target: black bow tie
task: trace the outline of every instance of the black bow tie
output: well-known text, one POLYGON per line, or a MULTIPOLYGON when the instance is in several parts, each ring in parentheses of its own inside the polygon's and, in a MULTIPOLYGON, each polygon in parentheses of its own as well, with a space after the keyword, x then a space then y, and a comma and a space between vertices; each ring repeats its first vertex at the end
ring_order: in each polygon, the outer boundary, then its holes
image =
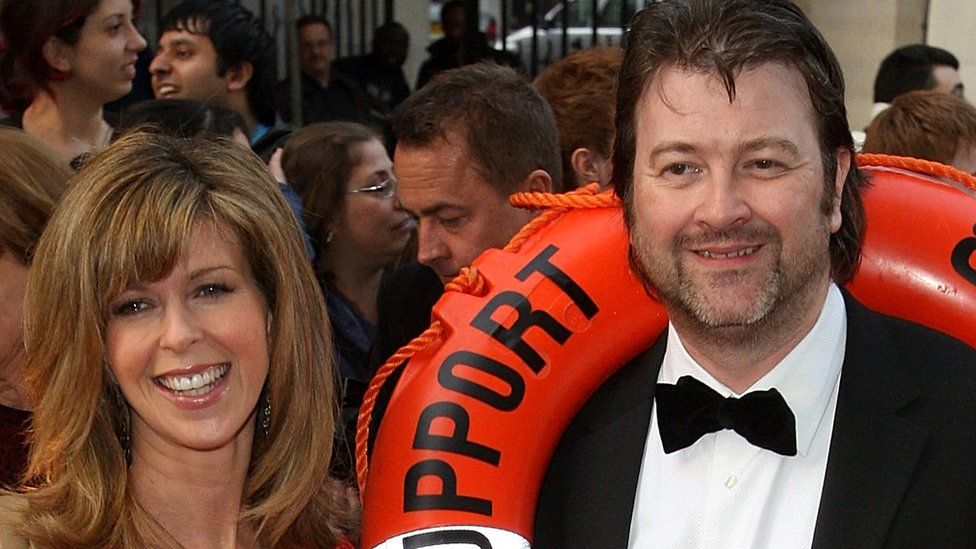
POLYGON ((664 450, 668 454, 692 445, 703 435, 725 429, 732 429, 754 445, 787 456, 797 455, 795 417, 781 394, 775 389, 751 392, 739 398, 726 398, 690 376, 682 376, 675 385, 658 383, 655 396, 659 429, 664 450))

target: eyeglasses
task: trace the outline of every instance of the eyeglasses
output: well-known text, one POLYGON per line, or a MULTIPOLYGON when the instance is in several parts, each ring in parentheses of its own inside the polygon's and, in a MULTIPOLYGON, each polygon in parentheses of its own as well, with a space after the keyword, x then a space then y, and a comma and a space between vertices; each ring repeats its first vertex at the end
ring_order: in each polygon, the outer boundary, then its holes
POLYGON ((391 198, 396 194, 397 188, 397 181, 393 178, 387 178, 375 184, 368 186, 347 191, 347 194, 364 193, 371 194, 379 198, 391 198))

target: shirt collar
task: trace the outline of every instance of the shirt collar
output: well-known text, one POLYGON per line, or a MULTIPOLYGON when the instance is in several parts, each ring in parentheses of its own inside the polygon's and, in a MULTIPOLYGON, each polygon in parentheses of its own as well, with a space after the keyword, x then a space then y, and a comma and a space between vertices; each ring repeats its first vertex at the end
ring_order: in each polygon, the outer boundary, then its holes
MULTIPOLYGON (((823 422, 825 413, 841 372, 846 342, 846 328, 847 318, 842 294, 835 284, 831 283, 819 316, 814 326, 783 360, 745 392, 776 388, 783 396, 796 418, 797 448, 800 456, 806 455, 817 431, 823 422)), ((735 396, 733 391, 715 379, 689 355, 673 326, 669 322, 667 348, 657 382, 664 383, 675 383, 681 376, 690 375, 724 396, 735 396)))
POLYGON ((250 138, 250 142, 251 146, 252 146, 259 142, 262 137, 270 131, 270 127, 260 123, 257 123, 252 133, 250 138))

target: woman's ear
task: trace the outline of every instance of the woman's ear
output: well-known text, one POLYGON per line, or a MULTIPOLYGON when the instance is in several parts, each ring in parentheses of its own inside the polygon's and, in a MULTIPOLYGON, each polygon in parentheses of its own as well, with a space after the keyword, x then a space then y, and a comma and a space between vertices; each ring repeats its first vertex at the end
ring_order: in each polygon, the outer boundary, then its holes
POLYGON ((74 49, 59 38, 52 36, 47 39, 42 48, 42 53, 49 66, 58 71, 65 73, 70 72, 73 59, 74 49))

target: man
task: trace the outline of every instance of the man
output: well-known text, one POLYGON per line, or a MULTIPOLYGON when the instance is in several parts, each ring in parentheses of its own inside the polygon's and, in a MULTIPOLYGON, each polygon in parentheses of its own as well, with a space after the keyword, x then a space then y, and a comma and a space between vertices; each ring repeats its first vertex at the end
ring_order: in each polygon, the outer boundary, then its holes
POLYGON ((371 100, 356 82, 332 69, 335 52, 331 26, 326 19, 317 15, 304 15, 295 22, 298 35, 298 49, 302 106, 302 121, 296 120, 292 113, 291 96, 291 82, 287 80, 280 82, 275 90, 275 104, 286 120, 296 124, 301 123, 306 124, 339 120, 353 121, 380 127, 384 119, 377 103, 371 100))
POLYGON ((441 25, 444 36, 427 47, 429 57, 424 61, 419 70, 417 80, 417 89, 424 87, 435 75, 448 70, 487 60, 518 68, 518 61, 509 53, 495 49, 490 45, 486 34, 473 28, 467 29, 466 16, 467 6, 465 0, 449 0, 442 5, 440 15, 441 25))
POLYGON ((232 109, 239 113, 246 124, 252 149, 266 162, 292 133, 276 119, 273 100, 273 93, 277 70, 274 43, 253 14, 230 0, 186 0, 172 9, 161 21, 162 32, 155 57, 150 66, 153 91, 157 98, 182 98, 195 99, 232 109))
POLYGON ((874 82, 874 105, 872 109, 872 118, 887 107, 897 96, 913 90, 932 90, 964 98, 964 87, 959 74, 959 61, 953 54, 943 49, 922 44, 913 44, 896 49, 882 61, 874 82))
POLYGON ((410 92, 402 67, 407 57, 409 46, 409 35, 403 25, 390 20, 375 29, 370 53, 337 60, 333 64, 334 69, 352 79, 376 102, 384 107, 384 112, 390 112, 404 100, 410 92))
POLYGON ((976 451, 976 350, 922 327, 871 312, 838 288, 856 269, 865 222, 859 194, 864 180, 854 163, 840 68, 827 43, 789 0, 666 0, 649 6, 633 20, 618 84, 616 141, 613 156, 613 185, 624 202, 635 269, 666 308, 671 323, 658 342, 614 375, 582 408, 559 443, 541 488, 533 547, 976 547, 976 478, 970 466, 976 451))
POLYGON ((442 293, 442 285, 452 280, 487 248, 503 248, 515 233, 537 213, 508 205, 508 195, 517 192, 559 192, 562 175, 558 136, 551 108, 516 71, 486 62, 444 72, 401 104, 392 120, 397 141, 393 169, 398 179, 398 195, 403 208, 418 218, 418 265, 410 264, 384 283, 379 298, 379 318, 371 361, 376 367, 430 325, 430 310, 442 293))
POLYGON ((603 46, 590 48, 576 52, 548 66, 533 82, 533 87, 548 101, 554 112, 559 133, 563 170, 564 188, 571 189, 596 181, 603 186, 609 184, 611 172, 610 154, 614 135, 614 112, 616 79, 623 56, 623 50, 618 46, 603 46))

